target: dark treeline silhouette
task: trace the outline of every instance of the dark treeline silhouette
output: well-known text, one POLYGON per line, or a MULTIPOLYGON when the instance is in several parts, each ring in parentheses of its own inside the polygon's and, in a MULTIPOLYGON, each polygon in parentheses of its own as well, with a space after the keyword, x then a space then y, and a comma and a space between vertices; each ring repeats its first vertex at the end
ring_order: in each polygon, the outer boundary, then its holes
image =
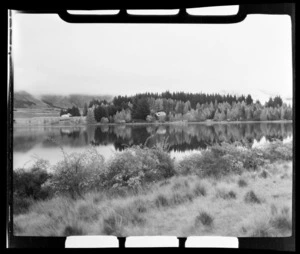
POLYGON ((61 108, 60 115, 61 116, 65 114, 69 114, 68 113, 72 115, 70 116, 81 116, 80 112, 78 108, 79 107, 73 106, 72 108, 62 109, 61 108))

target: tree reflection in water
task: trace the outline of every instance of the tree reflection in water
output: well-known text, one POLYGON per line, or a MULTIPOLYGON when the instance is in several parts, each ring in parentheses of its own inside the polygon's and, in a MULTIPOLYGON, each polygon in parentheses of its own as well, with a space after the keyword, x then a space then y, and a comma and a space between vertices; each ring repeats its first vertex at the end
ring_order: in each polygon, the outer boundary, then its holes
POLYGON ((129 146, 136 145, 144 145, 147 139, 147 146, 151 147, 159 143, 163 143, 168 138, 169 151, 180 151, 193 150, 206 147, 216 143, 227 142, 231 143, 237 141, 252 145, 255 140, 259 142, 264 136, 267 141, 277 139, 282 140, 292 136, 293 123, 241 123, 239 124, 219 124, 207 125, 199 124, 177 125, 141 125, 137 126, 129 125, 122 125, 110 126, 106 125, 98 126, 76 127, 58 127, 54 128, 24 129, 14 131, 14 151, 26 152, 39 142, 44 147, 51 147, 57 146, 46 138, 50 136, 59 142, 61 146, 82 147, 92 144, 98 146, 114 145, 115 150, 120 151, 129 146))

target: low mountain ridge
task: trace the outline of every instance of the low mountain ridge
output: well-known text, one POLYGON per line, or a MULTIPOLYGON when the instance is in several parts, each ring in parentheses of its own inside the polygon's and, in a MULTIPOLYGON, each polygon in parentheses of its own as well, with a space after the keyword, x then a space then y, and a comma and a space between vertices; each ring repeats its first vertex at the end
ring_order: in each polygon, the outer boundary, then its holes
POLYGON ((36 98, 32 95, 25 91, 17 91, 19 92, 14 92, 14 108, 49 108, 49 105, 40 100, 36 98))
POLYGON ((83 108, 85 103, 89 103, 92 99, 112 101, 112 96, 108 95, 96 95, 98 96, 90 95, 82 95, 76 94, 64 96, 62 95, 47 95, 35 96, 25 91, 14 91, 14 108, 58 108, 62 109, 71 108, 73 105, 79 108, 83 108))

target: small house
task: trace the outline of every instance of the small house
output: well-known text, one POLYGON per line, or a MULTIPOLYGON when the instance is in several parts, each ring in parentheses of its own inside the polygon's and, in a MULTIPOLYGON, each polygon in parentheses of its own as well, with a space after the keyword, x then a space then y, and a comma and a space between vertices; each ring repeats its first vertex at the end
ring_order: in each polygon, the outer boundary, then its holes
POLYGON ((61 115, 61 120, 65 120, 69 119, 72 115, 69 113, 61 115))
POLYGON ((158 117, 166 117, 166 113, 162 111, 161 112, 157 112, 155 115, 158 117))
POLYGON ((158 112, 154 115, 159 119, 157 120, 164 121, 166 118, 166 113, 162 111, 160 112, 158 112))

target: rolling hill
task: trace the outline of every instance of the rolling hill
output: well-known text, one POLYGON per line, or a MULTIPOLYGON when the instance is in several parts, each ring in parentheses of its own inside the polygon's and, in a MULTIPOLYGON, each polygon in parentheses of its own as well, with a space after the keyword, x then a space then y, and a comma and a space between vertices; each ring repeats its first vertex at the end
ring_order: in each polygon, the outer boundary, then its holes
POLYGON ((96 99, 101 100, 105 99, 109 102, 112 98, 112 96, 106 95, 84 95, 74 94, 65 96, 61 95, 45 95, 35 96, 25 91, 14 91, 14 108, 34 108, 32 109, 39 108, 69 108, 73 106, 76 106, 80 108, 84 108, 84 103, 89 103, 92 99, 96 99))
POLYGON ((40 100, 36 98, 32 95, 25 91, 17 91, 19 92, 14 92, 14 108, 49 108, 49 105, 40 100))

